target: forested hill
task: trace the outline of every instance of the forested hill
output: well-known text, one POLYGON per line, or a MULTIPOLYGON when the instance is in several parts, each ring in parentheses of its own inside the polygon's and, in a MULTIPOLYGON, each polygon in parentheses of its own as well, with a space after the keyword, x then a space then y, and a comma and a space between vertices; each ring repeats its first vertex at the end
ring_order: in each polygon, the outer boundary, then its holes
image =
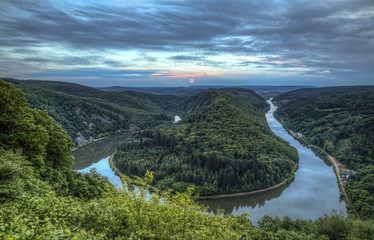
POLYGON ((281 182, 290 176, 291 170, 298 159, 297 152, 289 144, 273 134, 265 120, 266 101, 250 90, 238 90, 232 89, 228 91, 207 91, 192 97, 181 105, 184 111, 191 113, 180 122, 169 126, 141 132, 122 143, 114 157, 115 164, 124 173, 131 176, 143 176, 147 170, 155 171, 155 179, 154 183, 158 189, 166 189, 171 188, 177 191, 182 191, 192 184, 196 186, 199 193, 205 195, 250 191, 271 186, 281 182), (254 106, 262 106, 261 110, 254 106))
POLYGON ((72 83, 44 81, 26 81, 10 79, 5 79, 21 89, 26 93, 26 97, 31 107, 47 111, 67 132, 74 141, 77 146, 87 141, 118 132, 125 132, 131 130, 137 130, 155 126, 172 121, 174 115, 168 112, 176 112, 177 104, 184 99, 178 96, 145 94, 146 93, 127 92, 117 93, 100 91, 96 89, 72 83))
MULTIPOLYGON (((18 89, 0 79, 0 202, 7 200, 15 200, 22 196, 37 196, 53 191, 58 195, 69 196, 79 196, 83 198, 92 198, 100 195, 101 192, 108 183, 97 174, 87 175, 79 174, 72 170, 73 158, 71 154, 73 145, 71 140, 64 130, 44 111, 29 108, 22 92, 18 89)), ((1 215, 1 218, 6 217, 1 215)))
POLYGON ((156 110, 161 111, 168 108, 171 111, 175 111, 175 106, 185 99, 185 97, 170 95, 163 95, 130 91, 115 92, 101 91, 95 88, 94 88, 73 83, 54 81, 28 80, 20 80, 7 78, 3 80, 11 83, 17 87, 30 87, 46 89, 81 97, 88 97, 102 99, 116 104, 122 106, 144 110, 149 111, 154 111, 156 110))
POLYGON ((374 92, 346 94, 324 97, 306 98, 292 101, 278 108, 275 114, 286 126, 295 132, 301 132, 304 136, 301 141, 318 146, 325 149, 329 153, 355 171, 352 178, 348 181, 348 191, 354 205, 360 212, 361 217, 366 218, 373 218, 374 214, 374 125, 374 92))
POLYGON ((94 172, 84 174, 73 171, 70 167, 72 163, 71 150, 72 142, 63 130, 45 112, 27 107, 27 103, 21 91, 10 84, 0 80, 0 239, 148 239, 296 239, 300 240, 311 239, 372 239, 374 228, 373 221, 360 221, 347 219, 341 216, 335 216, 320 218, 313 222, 304 220, 293 221, 289 218, 283 219, 266 217, 261 220, 258 227, 253 227, 245 216, 234 217, 230 215, 208 213, 207 209, 197 204, 191 195, 192 188, 187 193, 172 195, 164 192, 161 196, 154 193, 148 200, 144 186, 153 178, 148 173, 146 179, 137 181, 138 187, 134 189, 125 188, 118 192, 109 182, 94 172))
POLYGON ((215 100, 218 95, 222 93, 222 91, 231 93, 241 98, 255 107, 264 112, 265 112, 269 109, 269 105, 265 102, 263 98, 251 90, 247 89, 235 88, 223 88, 225 89, 207 91, 202 94, 197 94, 196 96, 188 98, 179 104, 178 109, 178 113, 182 116, 186 116, 191 113, 196 111, 205 106, 211 104, 213 100, 215 100))
POLYGON ((370 85, 372 86, 344 86, 334 87, 312 88, 305 88, 287 92, 279 94, 279 95, 273 98, 273 102, 279 104, 285 103, 289 101, 302 98, 315 97, 330 96, 343 94, 354 93, 365 92, 369 92, 374 91, 374 86, 370 85))

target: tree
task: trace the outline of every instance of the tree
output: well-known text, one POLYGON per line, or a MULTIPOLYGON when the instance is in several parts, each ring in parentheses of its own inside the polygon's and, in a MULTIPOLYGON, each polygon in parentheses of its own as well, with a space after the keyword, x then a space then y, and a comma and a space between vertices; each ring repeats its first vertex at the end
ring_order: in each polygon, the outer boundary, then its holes
POLYGON ((326 141, 324 145, 324 147, 325 151, 329 153, 330 154, 334 154, 334 144, 331 142, 330 141, 326 141))

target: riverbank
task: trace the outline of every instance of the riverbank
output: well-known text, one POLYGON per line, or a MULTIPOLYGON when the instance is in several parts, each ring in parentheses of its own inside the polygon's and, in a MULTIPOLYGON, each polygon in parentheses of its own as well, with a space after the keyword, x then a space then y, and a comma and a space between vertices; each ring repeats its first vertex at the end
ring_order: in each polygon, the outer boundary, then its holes
POLYGON ((269 191, 277 189, 283 186, 288 183, 288 180, 293 177, 296 170, 297 170, 298 164, 299 163, 296 163, 291 172, 291 176, 280 183, 270 187, 262 189, 252 191, 248 192, 237 193, 227 194, 223 194, 207 196, 200 196, 198 200, 208 200, 227 199, 241 197, 253 195, 269 191))
MULTIPOLYGON (((225 199, 234 198, 252 195, 269 191, 276 189, 277 189, 283 186, 293 177, 296 170, 297 170, 298 164, 299 163, 296 163, 291 172, 291 176, 280 183, 270 187, 262 189, 252 191, 248 192, 237 193, 227 194, 222 194, 206 196, 199 196, 198 200, 204 200, 221 199, 225 199)), ((115 153, 113 153, 109 158, 109 163, 112 170, 122 178, 123 177, 128 178, 128 176, 127 176, 120 171, 118 169, 115 165, 113 161, 113 157, 115 153)))
POLYGON ((110 138, 120 136, 122 135, 129 136, 137 132, 131 132, 127 131, 127 132, 116 133, 102 137, 95 139, 90 140, 92 141, 87 141, 86 143, 76 146, 73 147, 73 152, 79 150, 79 149, 84 147, 90 144, 100 141, 110 138))
POLYGON ((90 165, 99 161, 104 158, 109 156, 115 152, 117 147, 118 147, 119 143, 126 139, 131 134, 125 133, 121 134, 117 134, 96 140, 79 148, 72 152, 75 159, 72 169, 76 170, 80 170, 90 166, 90 165))
POLYGON ((326 154, 328 160, 332 163, 334 167, 334 171, 338 181, 340 190, 343 194, 345 198, 346 204, 347 202, 354 212, 358 220, 360 219, 360 215, 359 214, 350 200, 347 194, 346 193, 343 181, 342 182, 340 171, 340 167, 341 167, 345 168, 346 166, 341 163, 335 158, 322 149, 314 145, 310 145, 311 150, 316 153, 319 153, 315 150, 317 149, 323 153, 326 154))
POLYGON ((340 174, 340 166, 344 167, 344 165, 339 162, 332 156, 326 152, 325 152, 328 157, 333 163, 336 175, 337 175, 338 180, 340 184, 341 189, 346 199, 346 201, 350 206, 354 212, 358 220, 360 219, 360 215, 359 214, 352 203, 351 202, 346 193, 343 181, 342 180, 340 174))
POLYGON ((339 188, 341 192, 344 195, 345 201, 352 209, 358 219, 360 219, 360 215, 359 214, 353 205, 348 196, 346 193, 343 181, 342 181, 340 173, 340 167, 347 167, 341 163, 332 156, 325 151, 319 147, 314 145, 308 144, 304 141, 301 141, 301 140, 303 136, 299 134, 294 132, 290 129, 286 127, 283 121, 279 119, 278 121, 282 124, 284 128, 291 136, 300 143, 307 146, 310 149, 317 155, 321 155, 322 152, 322 157, 326 158, 329 162, 331 162, 334 168, 334 170, 338 183, 339 188), (324 153, 327 157, 323 156, 324 153))
POLYGON ((128 179, 129 177, 124 174, 118 170, 118 169, 115 165, 113 161, 113 158, 115 154, 114 152, 109 158, 109 164, 112 170, 119 176, 120 176, 122 182, 122 178, 124 178, 128 179))
POLYGON ((197 200, 210 200, 225 199, 241 197, 248 196, 256 194, 265 192, 276 189, 286 184, 287 183, 287 179, 282 182, 278 184, 268 188, 256 190, 255 191, 239 193, 228 194, 224 194, 208 196, 202 196, 197 200))

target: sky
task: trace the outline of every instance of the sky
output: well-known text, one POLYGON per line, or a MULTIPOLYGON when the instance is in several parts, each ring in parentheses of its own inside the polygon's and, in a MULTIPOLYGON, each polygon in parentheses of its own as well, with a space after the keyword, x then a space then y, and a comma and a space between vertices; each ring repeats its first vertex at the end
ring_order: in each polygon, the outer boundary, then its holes
POLYGON ((374 0, 317 0, 313 1, 279 0, 139 0, 108 0, 104 1, 90 0, 0 0, 0 77, 74 82, 90 86, 180 86, 203 85, 296 85, 323 86, 350 85, 374 85, 374 0))

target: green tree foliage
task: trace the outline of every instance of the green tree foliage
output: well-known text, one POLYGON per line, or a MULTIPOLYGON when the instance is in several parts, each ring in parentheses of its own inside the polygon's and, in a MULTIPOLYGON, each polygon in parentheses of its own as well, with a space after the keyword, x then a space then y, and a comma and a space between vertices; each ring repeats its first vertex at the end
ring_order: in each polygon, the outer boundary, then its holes
POLYGON ((141 132, 137 135, 124 141, 119 147, 114 157, 115 164, 121 171, 130 176, 143 176, 147 170, 156 172, 154 184, 157 188, 165 190, 171 188, 177 191, 185 191, 190 184, 197 186, 197 192, 204 195, 250 191, 271 186, 281 182, 290 176, 291 170, 298 159, 297 152, 284 141, 272 133, 265 120, 264 112, 268 107, 263 99, 249 90, 225 91, 210 91, 199 94, 191 98, 189 102, 181 103, 181 109, 190 114, 179 123, 174 125, 141 132))
POLYGON ((18 197, 19 194, 43 191, 43 187, 38 187, 47 185, 39 181, 47 182, 60 195, 82 196, 88 198, 99 196, 101 191, 108 182, 97 174, 85 175, 77 173, 70 169, 73 163, 72 150, 73 145, 71 139, 61 127, 45 112, 35 109, 29 108, 21 90, 14 87, 9 83, 0 80, 0 168, 2 169, 0 179, 0 185, 4 187, 1 191, 1 199, 5 200, 18 197), (86 183, 90 181, 91 187, 85 187, 86 183), (16 183, 14 186, 9 185, 9 181, 16 183), (29 185, 35 181, 35 188, 29 185))
POLYGON ((373 219, 374 213, 374 165, 369 165, 360 169, 348 179, 348 186, 347 191, 357 211, 359 211, 361 218, 366 219, 373 219))
POLYGON ((44 169, 46 164, 53 166, 69 168, 73 162, 71 151, 72 144, 70 139, 61 128, 60 126, 56 125, 53 119, 49 117, 46 113, 36 109, 32 109, 28 108, 22 92, 14 87, 10 84, 0 80, 0 92, 2 93, 0 97, 0 147, 5 150, 12 149, 21 150, 24 155, 36 166, 44 169))
POLYGON ((141 128, 146 128, 156 126, 168 122, 172 122, 173 116, 168 111, 175 112, 176 105, 184 98, 175 96, 164 96, 131 92, 125 92, 117 93, 100 91, 96 89, 76 84, 60 82, 38 81, 27 81, 6 79, 21 89, 25 94, 27 101, 31 107, 45 111, 63 127, 71 138, 75 140, 77 145, 92 138, 95 139, 108 135, 129 130, 131 123, 141 128))
POLYGON ((139 178, 136 182, 128 182, 128 186, 135 183, 138 187, 136 189, 116 191, 112 188, 107 190, 101 198, 88 201, 78 198, 64 197, 58 196, 51 191, 40 195, 26 196, 21 195, 17 200, 0 205, 0 238, 5 239, 9 237, 24 239, 44 239, 61 238, 84 239, 194 239, 204 239, 212 237, 216 239, 239 239, 243 231, 250 227, 250 223, 243 215, 239 217, 225 216, 221 214, 208 214, 203 206, 197 204, 192 195, 193 189, 191 188, 185 193, 173 195, 167 192, 161 194, 155 193, 147 201, 147 183, 152 180, 152 174, 148 173, 143 180, 139 178))
POLYGON ((0 202, 2 203, 8 200, 12 200, 12 201, 22 195, 32 195, 37 196, 41 194, 44 194, 51 190, 51 187, 45 182, 40 180, 38 176, 37 172, 25 158, 18 152, 14 153, 14 152, 10 150, 6 151, 0 150, 0 202))
POLYGON ((374 174, 373 170, 374 162, 374 92, 362 93, 346 94, 324 97, 306 98, 292 101, 279 107, 275 114, 287 127, 296 132, 300 132, 305 136, 300 140, 308 144, 312 144, 324 149, 339 160, 355 171, 352 178, 348 182, 348 195, 352 200, 354 205, 359 211, 363 218, 373 218, 374 214, 374 189, 371 183, 374 179, 374 174))
POLYGON ((56 196, 53 192, 47 192, 38 196, 23 196, 14 201, 0 205, 0 238, 5 239, 97 239, 262 239, 372 239, 374 231, 374 223, 370 221, 364 221, 350 220, 338 215, 329 217, 319 218, 315 222, 302 220, 292 220, 286 216, 284 219, 265 217, 261 220, 258 228, 251 225, 245 214, 235 217, 219 212, 215 214, 207 213, 206 208, 196 203, 193 193, 193 188, 189 188, 185 193, 170 194, 170 192, 155 192, 148 198, 147 185, 153 180, 152 173, 147 172, 144 179, 138 178, 134 181, 130 181, 126 183, 129 187, 136 183, 137 188, 130 187, 119 191, 108 189, 102 197, 87 201, 77 198, 56 196))
POLYGON ((364 92, 370 92, 374 91, 374 86, 370 85, 366 86, 343 86, 335 87, 313 88, 304 88, 291 91, 288 91, 284 93, 279 94, 278 96, 274 97, 273 102, 274 102, 279 105, 281 105, 290 101, 298 99, 314 97, 318 97, 331 96, 345 94, 364 92))
POLYGON ((334 154, 334 150, 335 148, 333 143, 329 141, 328 141, 326 142, 325 142, 324 146, 324 150, 328 153, 330 154, 334 154))
POLYGON ((149 184, 153 181, 153 174, 149 172, 142 178, 127 181, 124 189, 118 190, 114 188, 94 171, 86 174, 76 173, 68 168, 71 164, 70 149, 71 143, 63 130, 45 113, 28 108, 21 91, 0 80, 0 101, 1 105, 0 126, 5 132, 0 132, 0 239, 329 239, 371 239, 374 234, 374 225, 372 221, 353 221, 337 216, 321 218, 315 222, 299 220, 263 218, 259 228, 252 227, 245 214, 236 217, 219 212, 215 214, 208 213, 206 208, 197 204, 195 200, 193 187, 189 187, 185 193, 155 192, 148 197, 149 184), (60 138, 51 140, 51 135, 60 138), (21 139, 27 137, 32 139, 21 139))
POLYGON ((125 107, 153 112, 163 112, 164 108, 173 112, 176 108, 179 102, 181 102, 185 97, 169 95, 152 94, 130 91, 110 92, 112 91, 101 91, 95 88, 81 85, 74 83, 55 81, 27 80, 26 81, 7 78, 4 80, 9 82, 20 88, 29 87, 52 90, 58 92, 64 93, 75 96, 82 97, 100 99, 125 107))
POLYGON ((341 215, 333 215, 318 218, 314 221, 300 220, 301 219, 292 220, 288 217, 286 217, 282 220, 277 217, 273 218, 266 216, 259 221, 259 229, 252 229, 252 239, 332 239, 338 240, 351 239, 374 239, 374 223, 372 220, 368 221, 361 221, 349 219, 341 215))

